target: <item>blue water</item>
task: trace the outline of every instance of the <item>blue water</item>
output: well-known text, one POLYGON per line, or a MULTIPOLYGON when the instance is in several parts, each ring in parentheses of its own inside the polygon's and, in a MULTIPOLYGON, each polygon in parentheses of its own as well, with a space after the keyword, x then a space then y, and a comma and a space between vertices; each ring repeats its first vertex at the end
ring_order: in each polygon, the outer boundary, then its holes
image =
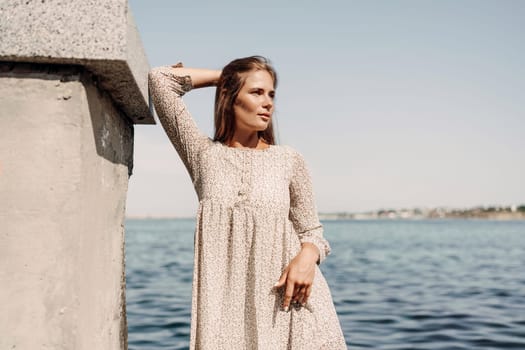
MULTIPOLYGON (((320 266, 330 287, 349 349, 381 349, 388 350, 415 349, 449 350, 460 349, 525 349, 525 221, 506 222, 471 220, 427 220, 423 221, 324 221, 325 235, 332 245, 332 255, 320 266)), ((190 319, 194 221, 180 220, 126 220, 126 235, 127 312, 130 349, 188 349, 190 319)))

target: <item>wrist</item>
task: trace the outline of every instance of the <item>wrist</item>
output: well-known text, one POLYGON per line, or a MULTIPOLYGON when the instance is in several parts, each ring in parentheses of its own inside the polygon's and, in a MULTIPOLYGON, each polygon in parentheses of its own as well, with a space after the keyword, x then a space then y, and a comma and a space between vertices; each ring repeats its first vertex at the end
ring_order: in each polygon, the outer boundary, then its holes
POLYGON ((308 242, 306 242, 301 244, 301 254, 307 256, 311 259, 313 263, 318 263, 318 262, 320 258, 320 252, 316 245, 313 245, 315 244, 308 242))
POLYGON ((221 73, 222 75, 222 70, 214 70, 213 75, 213 80, 212 82, 213 86, 218 86, 218 84, 220 79, 221 73))

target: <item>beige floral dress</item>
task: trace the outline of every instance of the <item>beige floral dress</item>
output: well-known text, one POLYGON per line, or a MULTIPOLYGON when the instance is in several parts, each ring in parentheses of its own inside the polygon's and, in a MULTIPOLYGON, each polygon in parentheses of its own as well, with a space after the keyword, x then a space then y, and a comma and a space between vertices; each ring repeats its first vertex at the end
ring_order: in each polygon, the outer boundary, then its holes
POLYGON ((194 270, 192 290, 192 307, 190 348, 201 350, 222 350, 249 349, 274 350, 289 349, 328 350, 347 349, 327 283, 317 265, 311 295, 306 306, 292 306, 287 313, 282 308, 284 288, 276 290, 273 287, 290 261, 300 250, 301 242, 311 242, 320 249, 320 264, 330 252, 329 244, 323 237, 323 228, 318 219, 310 177, 302 155, 290 147, 274 145, 262 150, 235 148, 214 141, 200 132, 181 98, 192 86, 190 77, 176 76, 172 68, 167 66, 153 69, 149 74, 150 95, 161 123, 188 171, 197 194, 199 202, 194 240, 194 270))

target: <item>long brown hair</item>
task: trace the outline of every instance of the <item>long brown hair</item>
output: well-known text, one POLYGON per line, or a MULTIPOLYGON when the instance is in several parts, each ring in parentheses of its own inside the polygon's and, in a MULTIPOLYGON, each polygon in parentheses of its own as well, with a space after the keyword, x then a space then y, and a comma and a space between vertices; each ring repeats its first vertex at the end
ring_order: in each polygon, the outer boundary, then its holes
MULTIPOLYGON (((235 118, 233 106, 238 94, 245 82, 247 72, 259 70, 265 70, 270 74, 273 80, 274 90, 277 85, 277 75, 274 69, 270 64, 269 60, 261 56, 251 56, 233 60, 223 68, 220 78, 217 85, 215 100, 215 109, 214 113, 215 129, 214 141, 225 143, 231 140, 235 131, 235 118)), ((262 131, 258 131, 258 137, 262 139, 269 144, 275 144, 275 139, 273 129, 272 120, 270 121, 267 128, 262 131)))

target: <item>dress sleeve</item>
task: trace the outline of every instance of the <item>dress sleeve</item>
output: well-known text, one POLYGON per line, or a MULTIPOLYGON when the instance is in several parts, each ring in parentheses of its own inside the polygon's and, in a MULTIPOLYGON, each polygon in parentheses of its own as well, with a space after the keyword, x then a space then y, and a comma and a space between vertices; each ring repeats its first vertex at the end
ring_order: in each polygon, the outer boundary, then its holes
POLYGON ((301 243, 309 242, 314 244, 319 249, 320 255, 317 264, 320 264, 330 253, 331 249, 329 243, 323 236, 323 227, 318 218, 317 210, 314 197, 311 178, 303 157, 298 153, 294 153, 294 163, 291 181, 290 182, 290 219, 293 224, 294 228, 298 235, 301 243))
POLYGON ((175 75, 172 67, 168 66, 163 66, 152 69, 148 75, 148 81, 149 93, 159 119, 170 140, 181 158, 192 178, 194 180, 197 162, 200 152, 209 144, 211 140, 199 130, 181 97, 193 88, 190 76, 181 76, 175 75))

